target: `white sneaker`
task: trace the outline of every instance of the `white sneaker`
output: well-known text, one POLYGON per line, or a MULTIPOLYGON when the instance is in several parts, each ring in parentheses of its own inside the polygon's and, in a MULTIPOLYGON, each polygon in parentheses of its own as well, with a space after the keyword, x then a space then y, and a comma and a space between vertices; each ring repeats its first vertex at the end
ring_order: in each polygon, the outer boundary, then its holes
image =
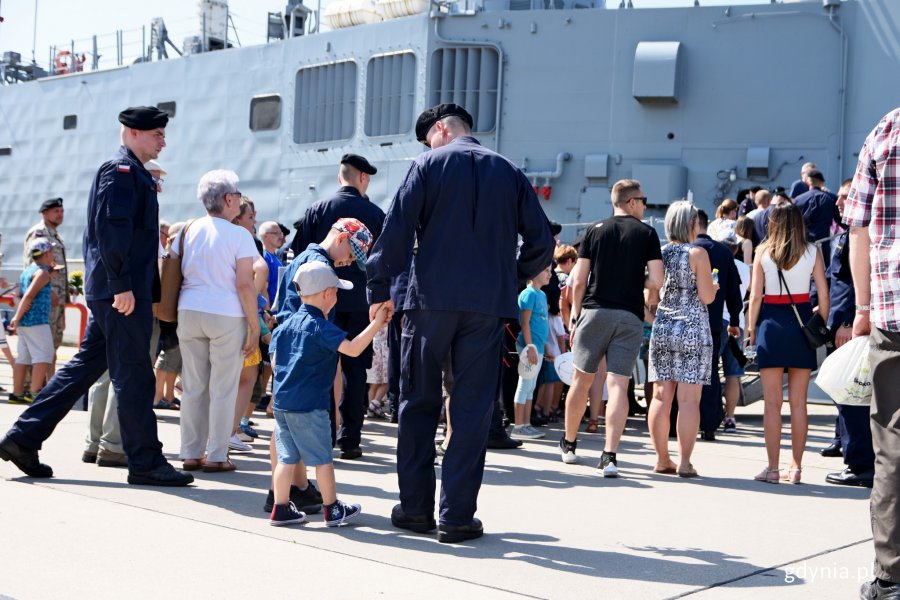
POLYGON ((238 435, 233 435, 230 439, 228 445, 229 449, 236 451, 252 451, 253 448, 239 439, 238 435))
POLYGON ((538 439, 546 437, 546 433, 530 425, 525 425, 531 434, 535 436, 535 437, 531 439, 538 439))
POLYGON ((565 436, 563 436, 559 443, 559 448, 562 461, 566 464, 575 464, 577 461, 576 452, 577 442, 571 443, 565 441, 565 436))
POLYGON ((602 473, 603 477, 610 478, 614 478, 618 476, 617 460, 614 453, 608 453, 604 451, 601 457, 601 461, 598 467, 598 471, 602 473))
POLYGON ((539 439, 545 436, 540 432, 531 430, 530 426, 526 425, 521 425, 519 426, 513 426, 510 436, 513 439, 539 439))
POLYGON ((237 432, 237 437, 240 441, 245 443, 249 443, 253 441, 252 437, 242 432, 237 432))

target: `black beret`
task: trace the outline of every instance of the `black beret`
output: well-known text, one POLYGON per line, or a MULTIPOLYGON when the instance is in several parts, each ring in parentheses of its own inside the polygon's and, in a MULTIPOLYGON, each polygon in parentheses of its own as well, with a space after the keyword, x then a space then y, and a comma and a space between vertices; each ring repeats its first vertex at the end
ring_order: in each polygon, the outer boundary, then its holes
POLYGON ((451 103, 440 104, 424 111, 418 117, 415 128, 416 139, 425 145, 427 133, 436 122, 444 117, 455 116, 462 118, 468 124, 471 129, 474 125, 472 116, 462 107, 451 103))
POLYGON ((810 179, 815 179, 820 181, 824 181, 825 180, 823 175, 821 171, 815 170, 811 170, 813 171, 808 172, 807 177, 810 179))
POLYGON ((552 235, 556 236, 560 234, 562 230, 562 225, 559 223, 555 221, 550 221, 550 228, 552 235))
POLYGON ((155 107, 140 106, 127 108, 120 113, 118 118, 120 122, 127 127, 139 130, 149 130, 166 127, 169 118, 167 113, 155 107))
POLYGON ((290 230, 284 225, 280 223, 278 223, 278 227, 280 228, 282 235, 287 236, 290 232, 290 230))
POLYGON ((39 209, 41 213, 47 210, 63 206, 63 198, 54 198, 46 200, 42 203, 39 209))
POLYGON ((367 159, 359 155, 353 154, 345 154, 341 159, 341 164, 347 164, 362 172, 366 173, 370 175, 374 175, 377 173, 377 169, 368 162, 367 159))

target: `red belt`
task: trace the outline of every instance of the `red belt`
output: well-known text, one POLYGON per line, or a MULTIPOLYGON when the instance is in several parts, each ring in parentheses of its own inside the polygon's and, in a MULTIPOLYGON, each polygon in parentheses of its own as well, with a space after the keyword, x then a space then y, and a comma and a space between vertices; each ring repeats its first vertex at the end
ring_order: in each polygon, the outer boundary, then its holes
MULTIPOLYGON (((788 295, 767 295, 764 296, 764 303, 769 304, 791 304, 791 297, 788 295)), ((800 294, 793 296, 794 303, 798 304, 801 303, 810 303, 810 294, 800 294)))

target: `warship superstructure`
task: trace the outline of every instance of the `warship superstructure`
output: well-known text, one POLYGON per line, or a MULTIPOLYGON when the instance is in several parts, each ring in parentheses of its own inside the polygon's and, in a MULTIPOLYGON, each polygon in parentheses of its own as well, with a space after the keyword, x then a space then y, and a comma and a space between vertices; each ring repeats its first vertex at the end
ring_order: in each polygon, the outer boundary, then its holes
MULTIPOLYGON (((77 50, 60 50, 49 70, 25 64, 12 52, 4 53, 0 91, 0 226, 7 249, 3 269, 14 273, 22 264, 17 242, 37 219, 36 209, 45 197, 64 196, 67 214, 61 230, 72 257, 79 257, 88 191, 97 167, 118 146, 117 112, 129 105, 154 104, 171 113, 166 147, 159 159, 168 172, 160 200, 162 217, 171 222, 199 214, 195 183, 212 168, 230 168, 241 176, 240 189, 256 202, 260 218, 293 223, 308 205, 335 190, 339 158, 348 151, 364 155, 380 169, 368 190, 372 200, 386 208, 414 156, 425 150, 415 139, 412 126, 419 111, 438 102, 457 102, 473 112, 476 137, 520 166, 531 179, 549 217, 566 225, 562 239, 573 239, 580 225, 609 215, 609 187, 623 176, 641 179, 654 217, 661 217, 670 201, 687 196, 708 211, 743 187, 790 185, 806 160, 817 163, 833 189, 854 171, 858 148, 878 119, 900 102, 900 3, 896 0, 822 0, 673 8, 629 8, 631 1, 609 6, 602 0, 465 0, 429 3, 424 0, 344 0, 324 11, 292 1, 283 14, 269 15, 278 39, 263 45, 234 48, 212 12, 203 13, 202 34, 185 43, 183 56, 166 58, 163 21, 154 24, 152 45, 140 62, 104 70, 77 50), (335 28, 322 32, 320 18, 335 28)), ((208 7, 222 9, 222 0, 202 0, 208 7)))

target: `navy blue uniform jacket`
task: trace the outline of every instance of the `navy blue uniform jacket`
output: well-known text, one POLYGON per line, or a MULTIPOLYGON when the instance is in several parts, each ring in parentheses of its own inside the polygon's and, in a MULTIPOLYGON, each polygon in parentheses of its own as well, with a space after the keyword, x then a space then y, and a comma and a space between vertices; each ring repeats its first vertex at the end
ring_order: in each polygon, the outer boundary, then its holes
POLYGON ((829 278, 830 312, 827 323, 828 327, 834 329, 845 323, 852 323, 855 317, 855 292, 852 278, 849 254, 849 235, 846 230, 834 242, 834 250, 827 274, 829 278))
POLYGON ((87 300, 112 299, 115 294, 131 291, 136 300, 159 301, 159 277, 157 260, 159 243, 158 204, 156 186, 150 174, 134 154, 122 145, 115 155, 101 165, 92 184, 88 205, 88 219, 83 241, 85 264, 85 295, 87 300))
POLYGON ((389 209, 384 228, 370 255, 367 268, 369 299, 372 304, 390 299, 391 279, 401 274, 411 262, 407 292, 401 310, 440 310, 474 312, 505 318, 517 318, 517 281, 529 279, 550 265, 555 245, 548 222, 530 183, 521 171, 504 157, 482 146, 472 136, 461 136, 444 146, 422 154, 414 160, 389 209), (524 239, 517 261, 516 250, 519 234, 524 239), (419 241, 416 255, 412 254, 415 239, 419 241))
MULTIPOLYGON (((308 208, 299 224, 298 231, 291 245, 297 255, 311 243, 320 244, 325 238, 336 221, 342 218, 356 218, 368 227, 374 241, 378 239, 382 231, 385 214, 379 207, 361 195, 355 187, 343 186, 333 196, 315 203, 308 208)), ((353 290, 338 290, 336 310, 340 312, 369 311, 365 292, 366 274, 355 264, 335 269, 339 278, 351 281, 354 285, 353 290)))
POLYGON ((707 251, 712 269, 718 269, 718 281, 720 286, 712 303, 708 304, 708 310, 711 333, 722 332, 723 306, 727 303, 730 316, 729 325, 739 326, 739 317, 743 309, 743 300, 740 293, 741 279, 734 262, 734 256, 727 246, 713 240, 707 234, 700 234, 693 243, 707 251))
POLYGON ((794 203, 801 211, 806 224, 809 241, 814 242, 830 236, 832 222, 841 222, 840 212, 836 204, 836 196, 819 188, 814 188, 794 198, 794 203))

